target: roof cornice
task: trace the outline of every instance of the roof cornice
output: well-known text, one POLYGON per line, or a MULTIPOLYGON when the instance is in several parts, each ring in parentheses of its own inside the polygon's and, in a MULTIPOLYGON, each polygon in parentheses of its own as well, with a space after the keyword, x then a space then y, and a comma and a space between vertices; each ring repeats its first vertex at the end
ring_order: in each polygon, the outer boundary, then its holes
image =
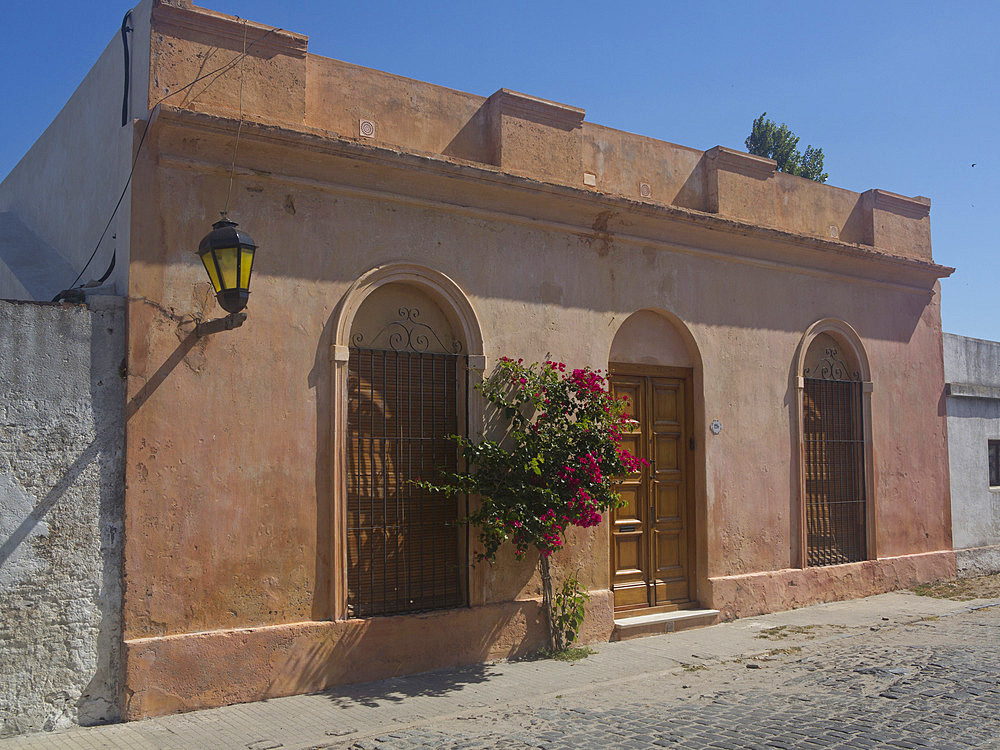
MULTIPOLYGON (((647 202, 593 190, 555 184, 505 172, 497 167, 433 154, 399 150, 326 131, 305 128, 295 129, 269 124, 243 121, 241 145, 253 142, 367 163, 374 168, 398 170, 420 177, 393 183, 392 193, 431 203, 517 216, 525 220, 557 222, 583 234, 599 232, 640 242, 698 245, 699 239, 688 241, 692 234, 719 233, 731 238, 713 243, 725 245, 732 256, 746 256, 744 242, 768 243, 782 257, 797 256, 797 264, 829 270, 832 263, 848 262, 869 271, 846 274, 861 278, 866 272, 889 282, 899 275, 899 285, 929 289, 936 279, 952 275, 954 268, 882 251, 869 246, 802 234, 678 206, 647 202), (454 188, 456 180, 474 183, 496 197, 506 196, 502 203, 479 200, 454 188), (448 190, 434 197, 412 186, 425 179, 447 180, 448 190), (510 193, 533 194, 531 201, 509 199, 510 193), (676 226, 680 231, 663 233, 664 221, 676 226), (604 217, 600 222, 594 219, 595 213, 604 217), (743 238, 733 246, 732 238, 743 238)), ((160 128, 193 129, 232 138, 239 123, 235 119, 162 104, 160 128)), ((351 185, 368 190, 363 173, 349 169, 328 180, 329 185, 351 185)), ((260 178, 297 179, 295 172, 266 172, 254 168, 251 173, 260 178)), ((198 157, 165 145, 165 151, 194 164, 198 157)), ((228 165, 201 158, 201 168, 228 169, 228 165)), ((317 184, 328 182, 303 176, 298 178, 317 184)), ((384 179, 379 189, 385 192, 384 179)))

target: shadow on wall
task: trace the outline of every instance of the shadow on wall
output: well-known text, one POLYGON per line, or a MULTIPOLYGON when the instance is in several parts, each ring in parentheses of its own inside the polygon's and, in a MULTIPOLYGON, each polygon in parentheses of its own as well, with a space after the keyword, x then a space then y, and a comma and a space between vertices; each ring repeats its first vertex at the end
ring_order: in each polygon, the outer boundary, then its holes
POLYGON ((337 689, 329 693, 331 701, 343 707, 354 704, 377 706, 379 701, 400 701, 417 695, 445 695, 489 678, 490 667, 481 663, 491 658, 526 656, 541 646, 544 638, 544 624, 538 602, 523 601, 508 604, 438 611, 424 614, 345 621, 327 637, 300 650, 294 647, 267 688, 266 693, 273 696, 296 694, 329 686, 364 683, 434 670, 461 668, 433 684, 418 677, 395 680, 390 696, 384 685, 337 689), (497 644, 507 635, 506 645, 498 655, 497 644))
POLYGON ((3 370, 10 425, 6 435, 14 439, 5 454, 9 468, 0 478, 3 534, 0 538, 0 611, 20 611, 22 616, 0 620, 1 662, 0 698, 18 710, 0 718, 0 735, 64 727, 72 723, 91 725, 118 720, 121 652, 121 580, 123 488, 123 384, 119 369, 124 352, 124 319, 117 301, 92 308, 21 305, 3 318, 16 329, 10 338, 18 353, 3 370), (78 367, 51 369, 67 361, 78 367), (20 409, 12 400, 29 404, 20 409))
POLYGON ((25 540, 29 537, 39 524, 44 522, 45 517, 75 483, 81 475, 95 460, 101 452, 102 444, 106 442, 106 436, 100 436, 86 446, 54 485, 0 545, 0 567, 4 566, 25 540))
POLYGON ((312 618, 317 621, 333 619, 335 612, 333 598, 331 570, 340 562, 334 559, 332 504, 334 499, 333 464, 336 459, 333 449, 333 424, 334 414, 332 377, 334 364, 331 360, 331 346, 333 342, 336 316, 330 315, 320 336, 312 369, 309 373, 307 382, 314 395, 316 406, 316 443, 315 481, 316 499, 316 545, 314 577, 316 584, 312 608, 312 618))
POLYGON ((489 131, 489 104, 487 100, 460 130, 442 151, 443 155, 454 158, 481 163, 498 164, 498 155, 493 153, 492 147, 486 135, 489 131))
POLYGON ((193 328, 180 342, 178 346, 148 379, 144 384, 129 401, 125 411, 125 419, 129 420, 153 394, 172 372, 184 359, 188 353, 198 341, 197 334, 193 328))
POLYGON ((110 425, 99 439, 101 448, 97 456, 99 475, 99 516, 101 585, 97 595, 97 604, 100 614, 97 636, 97 667, 94 676, 84 688, 78 703, 78 722, 84 725, 121 720, 120 705, 122 650, 122 591, 124 503, 124 466, 125 382, 122 375, 125 351, 123 315, 113 321, 118 325, 111 325, 104 315, 94 314, 91 319, 90 354, 90 392, 97 423, 110 425))
POLYGON ((709 211, 706 159, 703 154, 696 167, 690 174, 670 203, 678 207, 701 211, 709 211))
POLYGON ((796 379, 798 375, 797 361, 791 357, 788 369, 788 384, 782 404, 788 416, 789 428, 789 452, 790 460, 788 476, 789 484, 789 503, 788 507, 790 552, 788 567, 805 567, 805 562, 802 558, 802 538, 801 507, 801 448, 799 442, 799 418, 796 379))

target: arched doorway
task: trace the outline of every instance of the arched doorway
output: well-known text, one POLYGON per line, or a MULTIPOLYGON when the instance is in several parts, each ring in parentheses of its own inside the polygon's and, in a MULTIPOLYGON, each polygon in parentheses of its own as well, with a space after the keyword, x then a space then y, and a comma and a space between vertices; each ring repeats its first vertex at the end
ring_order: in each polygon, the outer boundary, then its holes
POLYGON ((611 582, 616 612, 655 608, 660 611, 691 608, 696 600, 695 465, 694 434, 694 377, 696 365, 690 345, 666 316, 654 310, 641 310, 628 317, 614 336, 609 357, 609 376, 612 393, 627 400, 632 421, 622 445, 647 463, 641 471, 624 478, 619 489, 626 504, 611 514, 610 544, 611 582))

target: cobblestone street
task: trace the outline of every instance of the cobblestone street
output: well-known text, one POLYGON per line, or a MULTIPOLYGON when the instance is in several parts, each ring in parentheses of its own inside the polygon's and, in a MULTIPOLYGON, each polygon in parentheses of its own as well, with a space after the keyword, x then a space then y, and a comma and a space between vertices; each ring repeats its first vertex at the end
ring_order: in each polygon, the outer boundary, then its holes
MULTIPOLYGON (((709 666, 682 668, 681 675, 644 675, 574 691, 569 685, 566 692, 540 701, 537 707, 470 714, 430 726, 395 732, 340 747, 367 748, 601 748, 624 747, 734 748, 961 748, 1000 747, 1000 612, 993 608, 951 617, 851 634, 815 648, 777 645, 771 654, 747 661, 738 659, 709 666)), ((789 635, 787 640, 801 644, 802 636, 789 635)))
POLYGON ((995 590, 981 590, 973 601, 953 601, 900 592, 738 620, 702 629, 594 646, 596 653, 576 663, 542 660, 486 664, 332 689, 325 693, 289 697, 122 724, 0 739, 0 750, 192 749, 301 750, 561 748, 1000 748, 1000 601, 995 590))
MULTIPOLYGON (((538 706, 473 714, 430 726, 400 731, 338 747, 369 748, 599 748, 624 747, 735 748, 924 747, 939 748, 1000 747, 1000 611, 990 608, 951 617, 854 633, 815 648, 777 643, 772 653, 752 660, 735 659, 710 666, 686 667, 677 677, 645 674, 575 691, 568 684, 566 692, 540 701, 538 706)), ((808 633, 788 635, 787 641, 801 644, 808 633)))

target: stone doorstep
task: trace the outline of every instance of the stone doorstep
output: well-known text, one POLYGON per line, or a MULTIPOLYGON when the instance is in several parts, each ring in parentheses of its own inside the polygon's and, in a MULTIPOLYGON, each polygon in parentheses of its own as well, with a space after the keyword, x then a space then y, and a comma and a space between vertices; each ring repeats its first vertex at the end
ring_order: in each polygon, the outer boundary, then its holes
POLYGON ((632 616, 620 616, 616 618, 610 641, 621 641, 639 637, 675 632, 718 624, 720 611, 712 609, 689 609, 669 612, 663 612, 632 616))

